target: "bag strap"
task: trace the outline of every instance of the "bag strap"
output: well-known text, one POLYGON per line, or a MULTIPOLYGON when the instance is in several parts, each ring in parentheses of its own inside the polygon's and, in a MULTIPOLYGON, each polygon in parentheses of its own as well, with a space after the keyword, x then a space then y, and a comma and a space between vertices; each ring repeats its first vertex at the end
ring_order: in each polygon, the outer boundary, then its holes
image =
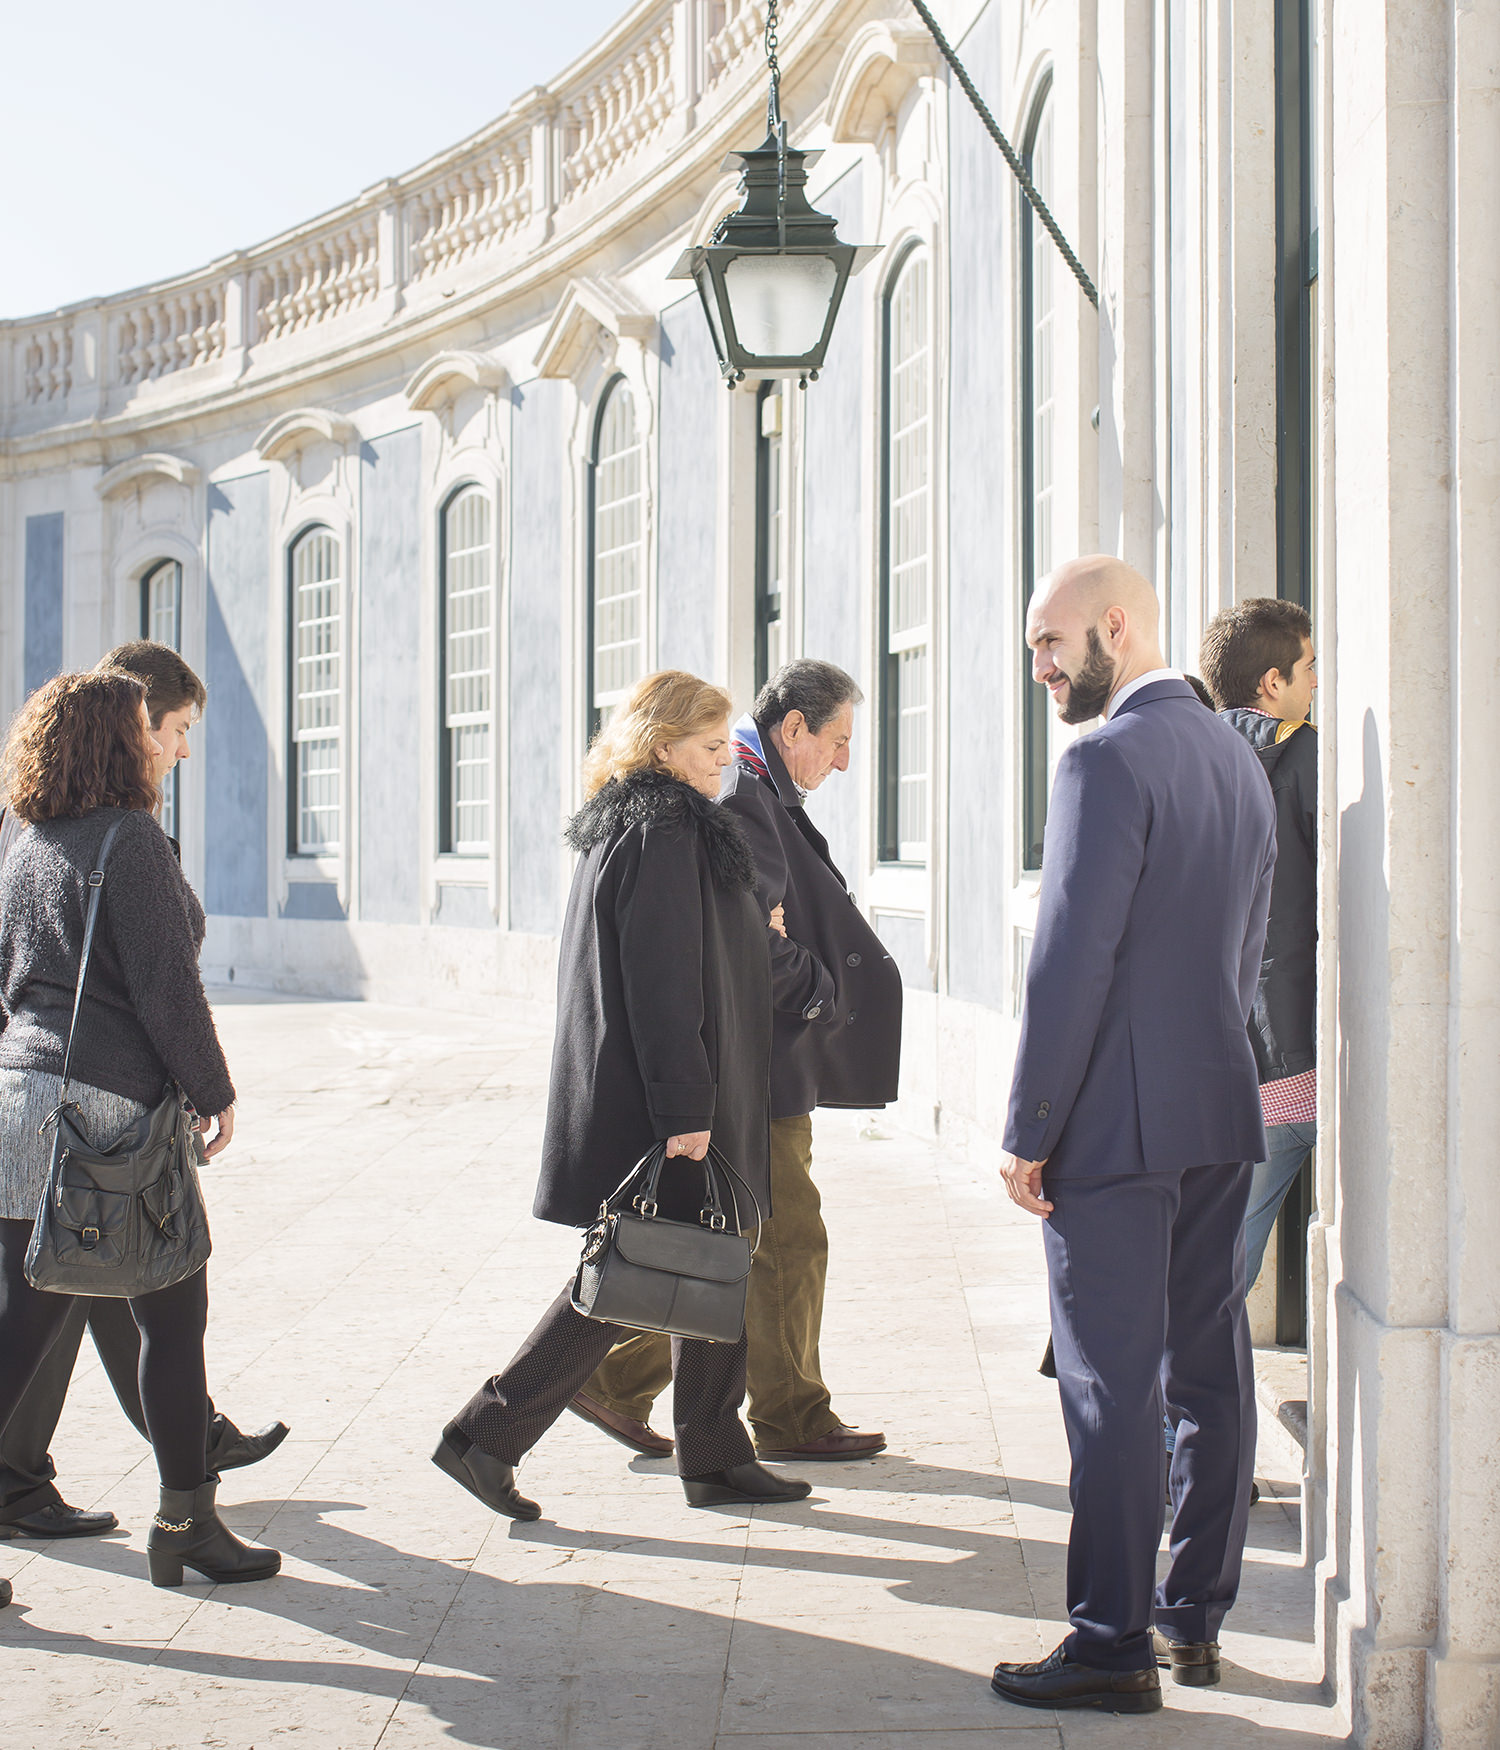
MULTIPOLYGON (((639 1178, 644 1180, 640 1192, 629 1202, 638 1212, 649 1217, 655 1215, 657 1186, 666 1160, 666 1143, 658 1142, 631 1170, 600 1207, 601 1218, 616 1212, 624 1205, 626 1192, 639 1178)), ((764 1220, 756 1194, 715 1144, 711 1142, 703 1162, 705 1204, 702 1214, 706 1225, 724 1226, 723 1201, 718 1180, 720 1170, 744 1190, 755 1210, 756 1240, 752 1249, 752 1258, 757 1250, 764 1220)), ((731 1183, 726 1186, 734 1216, 736 1234, 742 1231, 738 1198, 731 1183)))
POLYGON ((96 860, 96 866, 88 876, 89 895, 74 1003, 64 1058, 59 1107, 66 1102, 74 1046, 100 906, 107 859, 114 840, 123 822, 123 817, 111 823, 104 836, 96 860))

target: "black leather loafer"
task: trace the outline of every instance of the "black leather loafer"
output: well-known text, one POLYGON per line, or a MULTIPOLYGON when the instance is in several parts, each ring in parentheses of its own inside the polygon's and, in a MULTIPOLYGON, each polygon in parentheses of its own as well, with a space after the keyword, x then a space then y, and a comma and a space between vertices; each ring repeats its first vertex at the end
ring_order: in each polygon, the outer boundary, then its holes
POLYGON ((780 1476, 752 1460, 726 1470, 681 1479, 687 1503, 695 1508, 721 1504, 763 1504, 804 1500, 811 1492, 811 1485, 799 1479, 780 1476))
POLYGON ((1027 1707, 1051 1709, 1089 1708, 1114 1713, 1148 1713, 1162 1708, 1160 1683, 1156 1667, 1127 1671, 1103 1670, 1068 1659, 1061 1644, 1044 1660, 1028 1663, 1000 1663, 995 1669, 991 1685, 993 1691, 1007 1701, 1027 1707))
POLYGON ((112 1512, 77 1509, 59 1500, 0 1524, 0 1539, 21 1537, 48 1540, 104 1535, 118 1528, 118 1519, 112 1512))
POLYGON ((259 1462, 279 1447, 289 1433, 289 1426, 279 1419, 253 1433, 243 1433, 223 1414, 216 1414, 210 1424, 206 1466, 208 1474, 218 1474, 231 1469, 245 1467, 259 1462))
POLYGON ((1221 1679, 1220 1648, 1217 1642, 1180 1642, 1170 1640, 1158 1630, 1153 1630, 1153 1642, 1157 1667, 1170 1670, 1173 1681, 1180 1686, 1205 1687, 1216 1685, 1221 1679))
POLYGON ((461 1486, 494 1511, 519 1521, 534 1521, 541 1517, 541 1508, 537 1503, 520 1495, 516 1488, 513 1467, 490 1456, 472 1444, 454 1424, 449 1424, 433 1455, 433 1462, 461 1486))

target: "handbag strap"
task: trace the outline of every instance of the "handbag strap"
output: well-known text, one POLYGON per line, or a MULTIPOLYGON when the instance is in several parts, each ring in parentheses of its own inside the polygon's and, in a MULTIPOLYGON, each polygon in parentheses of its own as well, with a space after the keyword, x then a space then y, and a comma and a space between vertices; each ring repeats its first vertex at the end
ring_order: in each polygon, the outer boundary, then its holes
MULTIPOLYGON (((656 1193, 666 1158, 666 1142, 658 1142, 636 1164, 601 1206, 601 1217, 617 1212, 625 1203, 625 1194, 638 1179, 644 1180, 639 1193, 629 1201, 639 1214, 654 1217, 657 1205, 656 1193)), ((723 1201, 717 1176, 720 1170, 744 1190, 755 1210, 756 1239, 750 1255, 755 1256, 764 1220, 756 1194, 716 1145, 711 1142, 703 1161, 705 1205, 701 1213, 707 1224, 722 1228, 724 1224, 723 1201)), ((736 1232, 742 1232, 738 1199, 731 1184, 726 1186, 734 1215, 736 1232)))
POLYGON ((105 877, 105 865, 114 840, 123 822, 123 817, 111 823, 103 838, 96 860, 96 866, 88 876, 89 894, 75 995, 64 1059, 59 1106, 66 1103, 75 1039, 79 1021, 105 877))

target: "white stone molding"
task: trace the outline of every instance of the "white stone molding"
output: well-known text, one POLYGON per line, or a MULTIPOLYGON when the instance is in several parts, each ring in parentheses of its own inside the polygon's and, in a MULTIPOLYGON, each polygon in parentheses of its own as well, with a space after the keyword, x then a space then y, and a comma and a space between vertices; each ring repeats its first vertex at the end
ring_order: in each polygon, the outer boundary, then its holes
POLYGON ((906 98, 918 81, 937 74, 942 59, 927 30, 921 24, 880 21, 867 24, 852 37, 834 80, 827 108, 830 129, 835 142, 878 145, 888 129, 894 127, 906 98))
POLYGON ((200 471, 194 464, 164 452, 146 452, 108 469, 95 484, 94 489, 100 500, 108 500, 148 482, 162 481, 189 488, 196 484, 200 471))
POLYGON ((411 377, 404 390, 406 401, 413 411, 440 411, 451 405, 454 398, 466 388, 475 388, 497 394, 510 386, 510 378, 504 367, 486 355, 470 351, 450 350, 438 354, 411 377))
POLYGON ((264 429, 256 439, 253 448, 263 461, 286 461, 310 444, 320 442, 331 444, 338 450, 346 450, 358 435, 352 423, 341 415, 317 408, 301 408, 280 416, 264 429))
POLYGON ((541 377, 580 380, 597 356, 611 363, 619 340, 636 341, 643 349, 656 334, 658 318, 621 287, 603 277, 579 277, 570 282, 534 358, 541 377))

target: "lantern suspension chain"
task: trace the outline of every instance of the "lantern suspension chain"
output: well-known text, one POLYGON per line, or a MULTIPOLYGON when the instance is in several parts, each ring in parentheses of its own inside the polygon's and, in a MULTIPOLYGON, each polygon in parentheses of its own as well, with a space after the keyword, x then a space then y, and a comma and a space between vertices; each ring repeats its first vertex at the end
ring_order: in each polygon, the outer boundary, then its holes
POLYGON ((777 169, 778 175, 777 212, 778 248, 784 252, 786 245, 785 211, 787 134, 786 123, 781 114, 779 97, 780 73, 778 54, 778 0, 768 0, 764 38, 765 50, 770 79, 767 110, 768 131, 776 137, 778 153, 777 169))
MULTIPOLYGON (((1026 197, 1092 305, 1097 309, 1099 305, 1098 293, 1091 278, 1069 245, 1061 229, 1031 179, 1024 164, 1003 133, 975 87, 967 71, 948 42, 924 0, 911 1, 987 131, 1000 149, 1026 197)), ((773 93, 779 75, 773 73, 773 93)), ((774 16, 776 0, 771 0, 771 11, 774 16)), ((770 27, 768 23, 768 45, 770 41, 770 27)))

